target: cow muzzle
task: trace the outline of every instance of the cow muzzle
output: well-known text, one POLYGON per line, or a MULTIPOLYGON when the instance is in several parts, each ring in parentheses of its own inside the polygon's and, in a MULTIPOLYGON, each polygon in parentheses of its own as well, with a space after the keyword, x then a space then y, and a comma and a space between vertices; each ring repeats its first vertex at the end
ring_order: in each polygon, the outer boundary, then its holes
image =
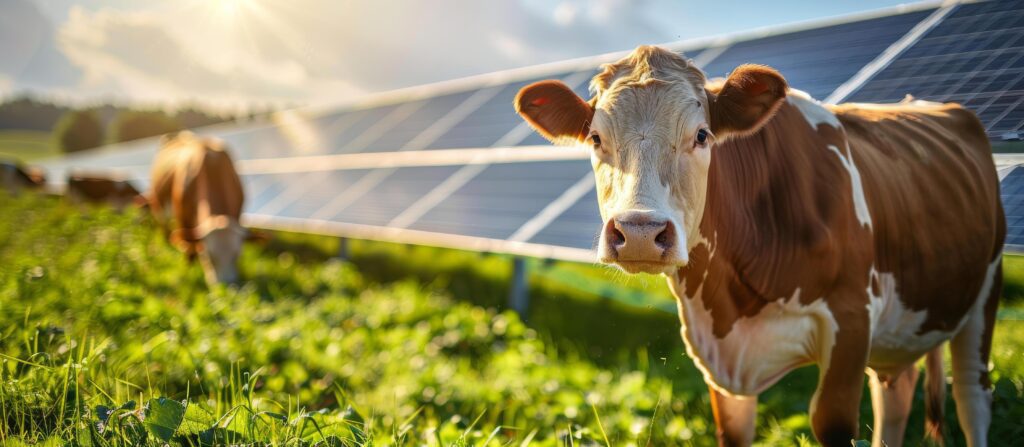
POLYGON ((670 273, 679 267, 684 266, 687 262, 685 250, 680 250, 680 239, 676 224, 666 216, 654 211, 628 211, 614 216, 605 223, 599 244, 599 256, 602 263, 617 265, 628 273, 670 273))

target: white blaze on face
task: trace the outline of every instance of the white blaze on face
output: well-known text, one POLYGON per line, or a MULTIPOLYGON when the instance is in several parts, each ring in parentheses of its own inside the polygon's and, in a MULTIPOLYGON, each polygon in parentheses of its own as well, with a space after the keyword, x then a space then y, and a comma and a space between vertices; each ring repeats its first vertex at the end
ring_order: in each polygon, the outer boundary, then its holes
POLYGON ((617 215, 632 211, 651 211, 669 218, 677 230, 681 261, 685 263, 688 252, 700 241, 699 226, 703 217, 711 155, 711 142, 702 147, 695 147, 696 132, 707 127, 706 97, 700 97, 691 85, 653 86, 618 91, 613 100, 603 96, 598 102, 591 129, 602 138, 602 150, 593 152, 592 158, 601 214, 605 222, 617 215))
POLYGON ((212 229, 203 238, 203 249, 200 256, 206 278, 209 283, 233 283, 239 279, 237 260, 245 237, 244 230, 236 222, 226 227, 212 229))
MULTIPOLYGON (((853 155, 847 143, 843 151, 833 145, 828 146, 829 150, 835 153, 850 176, 852 192, 856 215, 861 225, 871 228, 872 222, 860 174, 853 160, 853 155)), ((814 130, 821 124, 825 124, 840 130, 845 135, 842 124, 834 114, 804 92, 791 88, 788 93, 787 100, 799 110, 814 130)))

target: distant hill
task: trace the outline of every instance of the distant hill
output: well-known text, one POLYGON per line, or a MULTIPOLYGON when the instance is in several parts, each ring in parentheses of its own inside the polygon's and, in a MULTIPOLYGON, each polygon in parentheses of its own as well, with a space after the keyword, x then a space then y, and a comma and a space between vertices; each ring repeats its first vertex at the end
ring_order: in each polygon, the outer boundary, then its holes
POLYGON ((7 130, 28 130, 49 132, 64 113, 70 110, 66 107, 49 103, 39 102, 29 98, 17 98, 0 105, 0 129, 7 130))
MULTIPOLYGON (((79 109, 70 106, 43 101, 28 97, 19 97, 0 104, 0 130, 20 130, 50 132, 59 119, 67 112, 79 109)), ((177 111, 168 115, 185 128, 192 128, 229 121, 236 120, 238 116, 215 113, 203 110, 195 105, 177 111)), ((108 105, 88 108, 96 111, 104 127, 108 126, 120 112, 137 112, 156 111, 152 109, 108 105)))

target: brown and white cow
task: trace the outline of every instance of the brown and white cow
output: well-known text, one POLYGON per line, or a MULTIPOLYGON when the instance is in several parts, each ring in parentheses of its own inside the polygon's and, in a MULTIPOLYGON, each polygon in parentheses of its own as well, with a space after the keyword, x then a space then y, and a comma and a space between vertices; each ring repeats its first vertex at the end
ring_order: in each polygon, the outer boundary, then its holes
POLYGON ((190 260, 199 257, 208 283, 233 283, 239 279, 237 261, 243 242, 250 233, 239 222, 244 200, 244 195, 241 182, 223 142, 217 139, 199 137, 189 132, 181 132, 163 138, 152 167, 149 203, 152 214, 164 228, 169 241, 188 255, 190 260))
POLYGON ((938 437, 945 389, 940 349, 948 339, 953 357, 953 389, 958 415, 970 446, 985 446, 992 399, 987 365, 1001 279, 1001 252, 1006 226, 999 195, 999 185, 986 134, 977 117, 959 105, 918 102, 889 105, 850 104, 828 107, 795 90, 772 68, 754 65, 739 66, 724 82, 709 84, 700 70, 679 55, 654 47, 640 47, 619 62, 605 65, 591 83, 592 98, 585 102, 559 81, 542 81, 523 88, 514 107, 537 131, 556 143, 590 143, 601 214, 605 223, 597 246, 601 262, 617 265, 627 272, 664 273, 676 296, 686 348, 709 383, 720 445, 750 445, 754 436, 757 395, 793 369, 813 362, 820 366, 820 379, 810 407, 813 432, 825 446, 847 446, 858 434, 858 411, 866 368, 874 406, 874 445, 900 446, 918 374, 915 362, 927 355, 929 432, 938 437))
POLYGON ((144 198, 130 181, 113 177, 100 173, 90 173, 77 171, 68 174, 66 189, 66 197, 74 203, 108 204, 119 210, 136 203, 144 203, 144 198))

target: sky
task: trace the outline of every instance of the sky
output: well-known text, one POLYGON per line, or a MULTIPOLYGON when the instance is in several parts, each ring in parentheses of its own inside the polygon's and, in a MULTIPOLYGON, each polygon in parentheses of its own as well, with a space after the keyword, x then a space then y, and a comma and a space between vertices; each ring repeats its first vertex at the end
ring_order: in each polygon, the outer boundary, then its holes
POLYGON ((729 0, 383 0, 0 0, 0 97, 27 93, 72 103, 110 101, 165 105, 196 103, 227 109, 269 105, 297 105, 338 103, 376 92, 542 63, 631 49, 636 46, 710 37, 752 29, 871 10, 904 3, 890 0, 827 1, 815 0, 738 1, 729 0))

